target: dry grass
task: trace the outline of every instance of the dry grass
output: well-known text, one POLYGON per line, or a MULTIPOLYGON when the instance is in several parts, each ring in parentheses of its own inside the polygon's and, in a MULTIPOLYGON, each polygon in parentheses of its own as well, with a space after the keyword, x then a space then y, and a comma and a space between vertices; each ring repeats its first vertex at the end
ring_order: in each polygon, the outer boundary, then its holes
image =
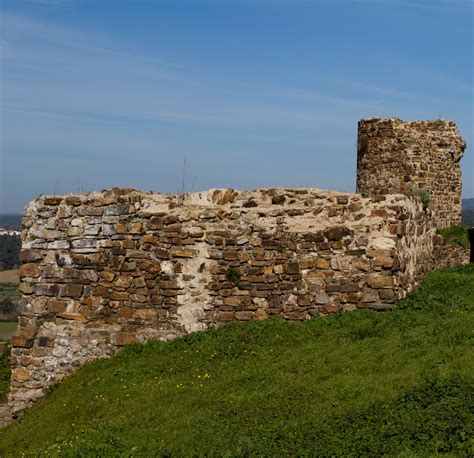
POLYGON ((10 270, 0 271, 0 283, 12 283, 19 284, 19 273, 18 269, 12 269, 10 270))

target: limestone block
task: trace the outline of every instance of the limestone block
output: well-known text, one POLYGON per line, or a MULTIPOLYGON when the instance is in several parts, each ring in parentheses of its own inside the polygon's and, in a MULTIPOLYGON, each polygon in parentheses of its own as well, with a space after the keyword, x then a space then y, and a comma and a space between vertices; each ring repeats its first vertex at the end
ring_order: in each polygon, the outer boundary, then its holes
POLYGON ((36 333, 36 329, 32 328, 19 328, 10 339, 10 344, 12 347, 27 348, 31 348, 33 344, 36 333))

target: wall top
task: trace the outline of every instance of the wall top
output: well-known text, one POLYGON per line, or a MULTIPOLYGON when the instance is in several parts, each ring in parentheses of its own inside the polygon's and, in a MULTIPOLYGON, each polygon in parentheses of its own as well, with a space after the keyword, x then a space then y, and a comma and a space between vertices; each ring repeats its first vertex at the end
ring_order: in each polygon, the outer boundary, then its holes
POLYGON ((466 147, 466 143, 461 136, 455 122, 453 121, 443 119, 429 120, 419 120, 407 121, 397 118, 370 117, 372 118, 361 119, 358 124, 359 131, 366 131, 375 128, 379 129, 382 128, 397 129, 408 131, 416 131, 420 133, 426 133, 430 132, 436 135, 437 132, 449 133, 464 152, 466 147))
MULTIPOLYGON (((271 207, 277 205, 289 207, 307 206, 310 201, 321 199, 332 201, 336 204, 342 201, 347 202, 347 198, 364 199, 359 194, 318 188, 261 188, 250 190, 238 190, 231 188, 218 188, 197 192, 178 194, 161 193, 150 191, 145 191, 129 188, 114 188, 82 194, 54 195, 41 195, 26 206, 25 217, 34 216, 40 206, 66 206, 75 207, 89 205, 96 207, 103 207, 120 204, 135 204, 136 209, 140 208, 144 213, 154 213, 167 212, 181 206, 215 207, 224 206, 235 208, 251 209, 255 207, 271 207)), ((400 194, 392 193, 392 200, 403 200, 407 198, 400 194)))
POLYGON ((217 189, 180 195, 163 194, 126 189, 116 188, 82 195, 50 196, 41 196, 27 206, 23 220, 23 226, 33 238, 22 241, 30 248, 46 237, 48 239, 59 235, 56 226, 63 224, 61 220, 73 218, 73 225, 80 226, 82 219, 106 222, 118 217, 126 218, 128 214, 145 218, 156 217, 170 219, 170 224, 175 221, 190 220, 204 222, 216 219, 228 219, 266 229, 283 229, 290 231, 318 231, 336 223, 345 223, 358 226, 366 223, 366 219, 373 223, 371 203, 377 206, 393 206, 399 208, 414 209, 422 206, 419 202, 400 194, 394 194, 369 198, 359 194, 310 188, 289 189, 285 188, 258 189, 250 191, 239 191, 232 189, 217 189), (47 231, 40 230, 37 234, 32 228, 39 220, 46 221, 47 231))

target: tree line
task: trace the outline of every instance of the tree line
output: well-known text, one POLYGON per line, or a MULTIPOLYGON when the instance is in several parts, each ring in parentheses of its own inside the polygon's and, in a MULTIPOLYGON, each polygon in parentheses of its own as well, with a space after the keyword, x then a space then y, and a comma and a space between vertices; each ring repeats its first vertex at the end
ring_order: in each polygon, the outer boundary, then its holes
POLYGON ((16 268, 19 264, 19 255, 21 248, 21 240, 20 236, 0 235, 0 270, 7 270, 16 268))

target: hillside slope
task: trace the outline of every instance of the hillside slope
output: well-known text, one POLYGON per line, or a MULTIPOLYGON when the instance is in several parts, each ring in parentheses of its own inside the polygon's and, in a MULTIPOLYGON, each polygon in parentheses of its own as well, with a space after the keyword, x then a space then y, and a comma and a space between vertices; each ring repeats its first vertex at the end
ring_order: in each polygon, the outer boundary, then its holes
POLYGON ((462 199, 462 209, 465 210, 470 210, 474 211, 474 198, 469 198, 467 199, 462 199))
POLYGON ((37 453, 54 456, 188 456, 309 455, 314 456, 347 455, 372 456, 417 453, 429 456, 439 453, 451 453, 455 456, 473 456, 474 446, 474 265, 429 274, 422 288, 405 300, 392 313, 356 312, 298 323, 271 320, 240 325, 234 323, 219 329, 187 336, 168 343, 159 342, 130 346, 113 358, 90 363, 66 379, 14 424, 0 433, 0 456, 10 456, 37 453))

